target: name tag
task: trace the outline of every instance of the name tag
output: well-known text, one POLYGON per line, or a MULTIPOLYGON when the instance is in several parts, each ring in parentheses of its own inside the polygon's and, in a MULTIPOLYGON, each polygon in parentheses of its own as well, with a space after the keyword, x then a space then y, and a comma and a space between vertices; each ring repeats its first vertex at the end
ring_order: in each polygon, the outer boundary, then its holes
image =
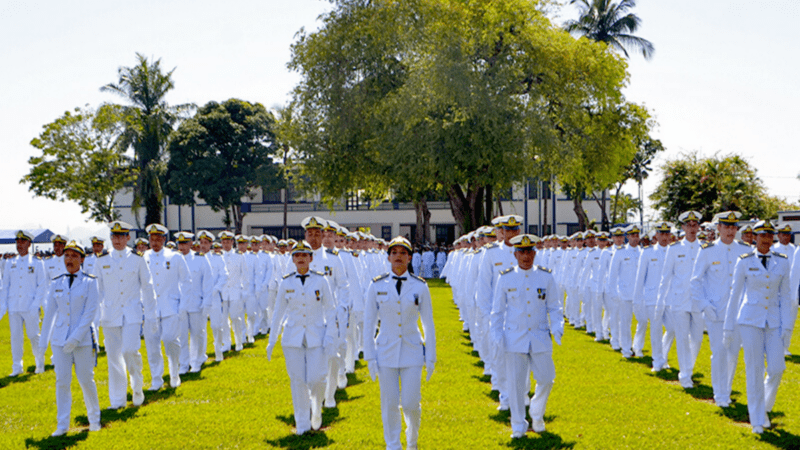
POLYGON ((653 262, 657 262, 658 260, 658 258, 654 258, 650 260, 653 262))
POLYGON ((712 262, 712 265, 719 265, 722 263, 719 261, 716 261, 712 262))
POLYGON ((63 290, 61 289, 57 289, 54 291, 58 293, 59 292, 63 292, 63 290))
POLYGON ((493 265, 498 266, 499 266, 503 264, 502 262, 498 262, 493 265))
POLYGON ((624 261, 626 261, 630 260, 630 258, 624 258, 624 261))
POLYGON ((514 288, 510 288, 509 290, 508 288, 508 292, 514 292, 518 289, 514 288))
POLYGON ((379 291, 378 290, 377 295, 387 295, 387 292, 385 291, 379 291))
POLYGON ((749 271, 758 271, 761 269, 751 267, 750 269, 749 267, 749 271))
POLYGON ((293 293, 296 291, 292 289, 290 290, 286 290, 287 295, 289 293, 293 293))
POLYGON ((686 256, 685 255, 677 255, 678 258, 682 258, 686 256))
POLYGON ((106 266, 101 267, 104 269, 110 269, 110 265, 106 265, 106 266))

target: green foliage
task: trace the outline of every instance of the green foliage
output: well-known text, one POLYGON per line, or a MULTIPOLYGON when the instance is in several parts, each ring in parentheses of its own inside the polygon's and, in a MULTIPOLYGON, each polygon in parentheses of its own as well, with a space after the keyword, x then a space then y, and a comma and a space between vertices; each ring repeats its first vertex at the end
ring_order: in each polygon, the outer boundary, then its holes
MULTIPOLYGON (((524 438, 512 441, 508 412, 496 412, 497 398, 462 328, 448 288, 439 280, 430 280, 437 334, 438 361, 431 381, 422 383, 420 448, 438 449, 559 448, 588 449, 709 449, 795 449, 800 445, 800 357, 787 357, 787 365, 770 419, 775 427, 760 436, 751 434, 747 418, 744 364, 741 355, 733 386, 733 405, 721 410, 711 401, 710 354, 705 338, 693 374, 697 387, 684 391, 677 382, 677 361, 674 345, 668 359, 673 368, 654 375, 650 372, 649 357, 625 359, 606 344, 596 343, 592 337, 567 325, 562 346, 555 346, 553 353, 557 376, 545 413, 547 433, 528 432, 524 438)), ((49 438, 56 425, 55 376, 51 365, 43 375, 34 375, 33 358, 26 338, 24 358, 27 372, 16 378, 0 378, 0 415, 3 419, 0 448, 86 448, 166 449, 207 448, 374 449, 384 447, 382 432, 378 382, 371 381, 364 361, 359 361, 346 389, 336 391, 337 408, 323 410, 322 430, 302 436, 294 436, 290 389, 280 344, 275 349, 272 361, 265 359, 266 338, 260 337, 241 352, 228 352, 223 363, 208 362, 201 373, 184 375, 179 389, 165 388, 158 392, 145 392, 145 404, 138 408, 130 406, 116 411, 108 411, 107 358, 101 351, 95 371, 104 429, 90 434, 79 384, 72 381, 72 427, 67 437, 49 438)), ((0 347, 9 348, 8 318, 0 320, 0 347)), ((0 352, 0 367, 7 371, 11 363, 10 352, 0 352)), ((213 361, 213 341, 209 338, 207 352, 213 361)), ((145 356, 145 383, 151 378, 145 356)), ((796 354, 800 349, 796 342, 789 349, 796 354)), ((649 338, 644 351, 649 354, 649 338)))
POLYGON ((281 179, 277 168, 270 157, 276 150, 274 130, 275 118, 263 105, 230 98, 222 104, 212 101, 200 108, 195 116, 183 122, 172 136, 168 148, 169 156, 166 191, 176 204, 193 204, 195 195, 202 199, 215 211, 231 211, 237 232, 241 230, 241 220, 243 215, 239 213, 242 198, 249 195, 253 187, 280 184, 281 179))
POLYGON ((89 213, 93 221, 107 222, 117 218, 113 206, 114 195, 128 185, 136 178, 137 170, 131 166, 131 161, 115 143, 123 129, 123 118, 121 108, 106 104, 95 111, 90 108, 75 108, 73 112, 68 111, 53 122, 43 126, 44 131, 30 142, 32 146, 42 151, 42 155, 29 158, 30 172, 21 179, 20 184, 29 184, 29 190, 38 196, 60 201, 75 201, 80 205, 83 213, 89 213))
POLYGON ((611 195, 611 201, 614 206, 610 220, 612 224, 621 223, 626 223, 635 217, 641 205, 640 200, 634 198, 629 194, 623 194, 611 195))
MULTIPOLYGON (((547 176, 561 171, 579 157, 579 151, 589 151, 588 135, 600 143, 619 132, 600 128, 611 125, 618 126, 622 87, 627 77, 625 63, 600 45, 586 40, 576 40, 552 25, 538 9, 539 3, 520 0, 501 2, 479 1, 473 2, 421 0, 406 2, 383 0, 370 2, 341 0, 322 20, 324 25, 314 33, 300 33, 289 65, 303 77, 294 92, 296 133, 291 145, 298 150, 300 168, 324 198, 335 201, 355 189, 368 191, 373 199, 383 197, 389 189, 426 195, 430 191, 447 192, 456 220, 466 232, 486 222, 491 216, 492 190, 505 189, 528 176, 547 176)), ((629 163, 630 157, 607 154, 599 162, 602 171, 629 163)), ((616 152, 617 140, 602 149, 616 152)))
POLYGON ((628 58, 628 48, 640 50, 645 59, 650 59, 654 52, 653 44, 646 39, 633 35, 637 30, 641 22, 639 17, 627 11, 637 6, 635 0, 621 0, 618 4, 611 0, 571 0, 570 4, 578 4, 581 10, 581 14, 578 20, 570 20, 565 25, 566 31, 586 37, 592 40, 605 43, 610 47, 621 52, 628 58))
POLYGON ((661 215, 664 220, 676 220, 679 214, 688 210, 695 210, 703 214, 703 220, 711 220, 716 213, 729 210, 741 211, 743 219, 754 218, 776 218, 778 210, 782 206, 780 200, 768 195, 762 180, 758 177, 755 169, 745 160, 737 155, 720 156, 716 154, 712 157, 702 158, 694 152, 665 162, 661 167, 664 177, 650 197, 654 208, 661 210, 661 215))
POLYGON ((162 179, 166 169, 164 155, 169 136, 182 113, 189 111, 194 107, 190 104, 171 106, 164 99, 167 93, 175 87, 172 78, 174 70, 164 73, 160 66, 160 59, 152 62, 141 54, 136 53, 137 65, 133 67, 119 67, 118 72, 118 82, 102 86, 101 91, 117 94, 130 104, 121 107, 126 127, 117 144, 123 149, 133 148, 134 154, 134 162, 138 172, 138 178, 135 183, 132 208, 135 213, 143 205, 146 210, 145 223, 161 223, 162 201, 163 196, 162 179))

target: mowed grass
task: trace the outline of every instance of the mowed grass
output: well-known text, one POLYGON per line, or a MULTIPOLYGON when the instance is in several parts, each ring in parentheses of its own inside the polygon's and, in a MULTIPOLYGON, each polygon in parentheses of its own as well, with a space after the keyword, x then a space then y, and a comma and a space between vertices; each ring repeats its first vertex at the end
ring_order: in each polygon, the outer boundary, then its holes
MULTIPOLYGON (((677 382, 677 363, 674 346, 668 362, 674 368, 657 375, 650 373, 650 357, 625 359, 606 344, 594 342, 592 337, 567 325, 562 346, 554 349, 557 376, 546 413, 547 432, 510 440, 509 412, 496 412, 497 398, 460 324, 448 287, 438 280, 430 282, 437 330, 439 360, 431 382, 422 382, 422 422, 419 443, 421 449, 571 448, 580 449, 769 448, 800 449, 800 356, 787 357, 787 367, 771 419, 775 427, 760 436, 751 434, 747 417, 744 368, 742 360, 734 383, 734 404, 723 411, 711 401, 709 349, 705 341, 697 363, 694 389, 684 391, 677 382)), ((185 375, 181 387, 146 394, 145 405, 108 412, 107 362, 101 353, 95 373, 102 411, 102 431, 90 434, 79 385, 73 380, 72 428, 66 437, 49 438, 56 425, 55 376, 51 365, 43 375, 34 375, 33 359, 26 337, 25 358, 27 373, 17 378, 0 378, 0 448, 95 448, 102 449, 199 448, 378 449, 383 447, 378 383, 370 381, 365 363, 360 362, 354 375, 349 375, 350 386, 337 392, 337 408, 324 410, 322 430, 295 437, 290 392, 282 351, 278 345, 271 362, 266 359, 264 337, 242 351, 229 353, 224 362, 207 364, 201 374, 185 375)), ((0 371, 10 372, 10 344, 7 318, 0 322, 0 371)), ((150 385, 144 345, 145 386, 150 385)), ((213 362, 213 346, 208 348, 213 362)), ((791 350, 800 351, 796 343, 791 350)))

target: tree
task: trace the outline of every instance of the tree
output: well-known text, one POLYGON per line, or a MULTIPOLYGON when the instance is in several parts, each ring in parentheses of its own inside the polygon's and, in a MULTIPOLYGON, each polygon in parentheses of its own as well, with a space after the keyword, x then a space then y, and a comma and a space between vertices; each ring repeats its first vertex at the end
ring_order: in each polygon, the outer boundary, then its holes
POLYGON ((118 107, 106 105, 96 110, 89 108, 75 108, 73 112, 68 111, 53 122, 43 126, 44 131, 30 142, 32 146, 42 151, 42 155, 29 158, 30 172, 21 179, 20 183, 29 184, 29 188, 35 195, 63 202, 68 200, 77 202, 81 207, 82 213, 89 213, 93 221, 107 222, 117 219, 117 213, 114 209, 114 195, 136 179, 136 169, 132 167, 130 159, 114 144, 122 131, 122 114, 118 107))
POLYGON ((591 114, 617 109, 622 99, 620 92, 626 78, 625 63, 596 43, 575 39, 551 25, 532 2, 521 0, 502 2, 479 1, 473 2, 421 0, 411 2, 339 0, 332 11, 323 17, 323 26, 313 34, 300 33, 289 66, 301 73, 301 82, 295 90, 293 101, 298 117, 297 147, 301 169, 324 198, 334 202, 356 188, 370 192, 372 198, 384 198, 389 190, 423 194, 436 191, 447 192, 452 212, 463 233, 491 220, 495 191, 505 189, 529 176, 549 177, 558 165, 554 161, 570 150, 560 137, 562 127, 578 127, 591 114))
POLYGON ((168 138, 181 114, 192 109, 193 105, 188 104, 171 106, 164 99, 166 95, 174 86, 172 75, 175 69, 165 73, 161 70, 160 59, 152 62, 141 54, 136 53, 137 65, 133 67, 120 67, 118 71, 119 81, 102 86, 100 91, 115 93, 130 103, 122 107, 125 124, 125 128, 117 144, 124 149, 132 148, 134 152, 134 163, 138 170, 138 177, 135 183, 132 209, 135 213, 143 205, 146 211, 145 224, 162 222, 163 177, 166 166, 164 157, 168 138))
POLYGON ((612 213, 610 220, 612 224, 626 223, 636 216, 636 213, 639 212, 641 201, 632 197, 630 194, 623 193, 619 193, 616 195, 612 195, 611 200, 616 206, 612 213))
POLYGON ((738 155, 715 156, 702 158, 694 152, 665 162, 660 168, 664 177, 649 198, 654 202, 653 207, 661 210, 661 215, 664 220, 676 220, 679 214, 688 210, 700 211, 705 221, 711 220, 716 213, 729 210, 740 211, 744 219, 751 218, 771 219, 776 217, 782 201, 767 194, 764 184, 750 164, 738 155))
POLYGON ((225 225, 235 228, 237 234, 241 233, 244 214, 241 210, 241 199, 250 195, 254 187, 282 184, 279 170, 270 158, 276 149, 275 138, 275 118, 263 105, 230 98, 222 104, 212 101, 200 108, 195 116, 183 122, 173 135, 168 146, 169 157, 166 191, 174 203, 186 205, 194 203, 195 194, 202 199, 215 211, 225 211, 225 225))
POLYGON ((612 217, 616 217, 627 213, 625 207, 617 202, 617 199, 621 199, 621 190, 623 186, 627 181, 632 179, 636 181, 638 185, 639 201, 638 199, 640 221, 643 221, 643 201, 642 186, 643 180, 648 178, 652 168, 652 163, 657 153, 662 152, 664 148, 660 140, 654 139, 648 135, 643 138, 637 139, 637 150, 632 161, 625 168, 622 174, 615 184, 615 195, 612 201, 612 217))
POLYGON ((621 52, 628 58, 628 48, 641 51, 644 58, 650 59, 654 52, 653 44, 647 40, 634 35, 641 22, 639 17, 628 11, 636 6, 635 0, 622 0, 618 3, 608 0, 571 0, 570 4, 578 4, 581 11, 579 19, 567 21, 565 28, 568 32, 580 35, 592 40, 605 43, 610 47, 621 52))

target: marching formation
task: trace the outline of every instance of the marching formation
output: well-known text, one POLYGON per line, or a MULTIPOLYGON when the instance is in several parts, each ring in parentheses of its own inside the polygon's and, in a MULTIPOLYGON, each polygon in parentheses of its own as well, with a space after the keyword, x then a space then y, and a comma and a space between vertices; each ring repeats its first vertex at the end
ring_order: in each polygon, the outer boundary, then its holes
POLYGON ((744 349, 748 409, 753 433, 760 433, 771 425, 767 415, 774 405, 797 314, 800 283, 800 254, 791 243, 791 226, 777 228, 767 220, 739 227, 741 213, 731 211, 718 214, 712 223, 700 224, 700 213, 688 210, 679 216, 680 232, 673 232, 673 224, 662 222, 644 237, 638 226, 616 227, 607 232, 585 231, 568 237, 520 235, 521 216, 499 216, 492 223, 457 239, 441 275, 451 286, 463 325, 484 364, 484 375, 490 375, 493 389, 499 391, 499 410, 511 410, 512 439, 523 436, 528 429, 524 406, 528 404, 534 432, 543 432, 545 404, 555 378, 552 341, 560 345, 564 320, 594 336, 597 342, 607 342, 625 358, 642 357, 649 323, 653 373, 668 368, 667 355, 674 342, 677 353, 680 385, 692 389, 694 366, 706 331, 711 351, 711 376, 715 402, 720 408, 728 407, 740 349, 744 349), (531 370, 536 383, 533 399, 528 397, 531 370))
POLYGON ((15 234, 18 255, 5 261, 0 274, 0 318, 9 312, 13 363, 11 377, 23 373, 23 326, 34 350, 36 374, 44 372, 45 350, 51 345, 56 375, 57 428, 53 436, 65 435, 70 425, 72 367, 82 388, 91 431, 101 430, 100 409, 94 375, 97 359, 98 327, 102 328, 108 364, 109 410, 126 407, 129 383, 134 407, 142 404, 145 398, 141 338, 144 342, 150 370, 150 392, 162 389, 166 378, 172 388, 179 388, 182 374, 201 371, 206 359, 209 326, 216 361, 222 361, 226 351, 240 351, 258 335, 269 335, 266 355, 270 358, 280 336, 290 382, 297 434, 321 428, 321 409, 336 407, 335 390, 344 389, 362 351, 373 379, 379 377, 386 448, 400 448, 400 406, 405 417, 407 448, 415 448, 420 424, 420 384, 423 365, 430 379, 436 359, 435 335, 430 294, 423 278, 406 273, 414 254, 410 243, 400 236, 388 243, 361 231, 351 232, 330 220, 310 216, 302 221, 306 240, 279 240, 272 236, 242 236, 224 230, 216 236, 207 231, 175 233, 177 244, 167 243, 168 228, 156 223, 144 227, 149 239, 136 239, 131 249, 131 225, 117 220, 109 224, 112 249, 106 252, 104 237, 92 237, 93 255, 60 234, 53 237, 54 255, 43 259, 28 253, 33 237, 23 230, 15 234), (45 309, 40 331, 40 309, 45 309))
POLYGON ((150 391, 162 390, 165 380, 178 389, 183 373, 201 371, 208 357, 205 350, 211 337, 216 362, 254 342, 257 335, 269 335, 266 353, 270 360, 280 337, 289 380, 297 435, 322 427, 322 408, 336 407, 335 391, 344 389, 362 351, 372 380, 379 379, 385 448, 401 449, 400 432, 405 421, 407 448, 416 448, 421 419, 420 390, 423 367, 429 380, 436 364, 436 338, 430 292, 423 276, 439 275, 449 283, 464 326, 499 397, 499 410, 510 410, 512 438, 545 431, 544 413, 556 376, 552 343, 561 344, 565 320, 629 357, 643 357, 648 328, 653 372, 668 369, 667 354, 675 344, 681 386, 692 389, 694 366, 706 332, 711 352, 711 378, 715 404, 728 408, 740 350, 744 349, 748 410, 754 434, 771 426, 767 414, 774 406, 797 313, 800 284, 800 252, 795 251, 789 225, 776 229, 768 220, 741 227, 739 212, 719 213, 711 224, 700 224, 700 213, 688 211, 680 215, 680 233, 664 221, 645 234, 635 225, 603 232, 588 231, 567 237, 521 234, 521 216, 503 216, 455 241, 449 256, 415 253, 409 241, 399 236, 388 243, 361 231, 351 232, 332 221, 314 216, 303 219, 304 239, 299 241, 204 231, 175 233, 177 243, 166 242, 170 231, 160 223, 146 226, 148 238, 131 241, 131 225, 118 221, 109 223, 111 251, 105 251, 105 237, 92 238, 93 255, 60 234, 53 237, 54 256, 42 259, 29 253, 33 237, 23 230, 16 234, 17 255, 5 260, 0 273, 0 318, 9 315, 13 377, 23 373, 23 329, 32 345, 36 373, 43 373, 46 348, 50 345, 56 377, 57 427, 53 436, 66 434, 70 423, 72 369, 81 387, 91 431, 101 430, 101 412, 94 377, 98 346, 98 328, 102 328, 108 368, 109 410, 126 407, 129 387, 134 407, 143 404, 145 384, 140 342, 143 338, 150 369, 150 391), (535 381, 534 396, 529 398, 531 373, 535 381))

